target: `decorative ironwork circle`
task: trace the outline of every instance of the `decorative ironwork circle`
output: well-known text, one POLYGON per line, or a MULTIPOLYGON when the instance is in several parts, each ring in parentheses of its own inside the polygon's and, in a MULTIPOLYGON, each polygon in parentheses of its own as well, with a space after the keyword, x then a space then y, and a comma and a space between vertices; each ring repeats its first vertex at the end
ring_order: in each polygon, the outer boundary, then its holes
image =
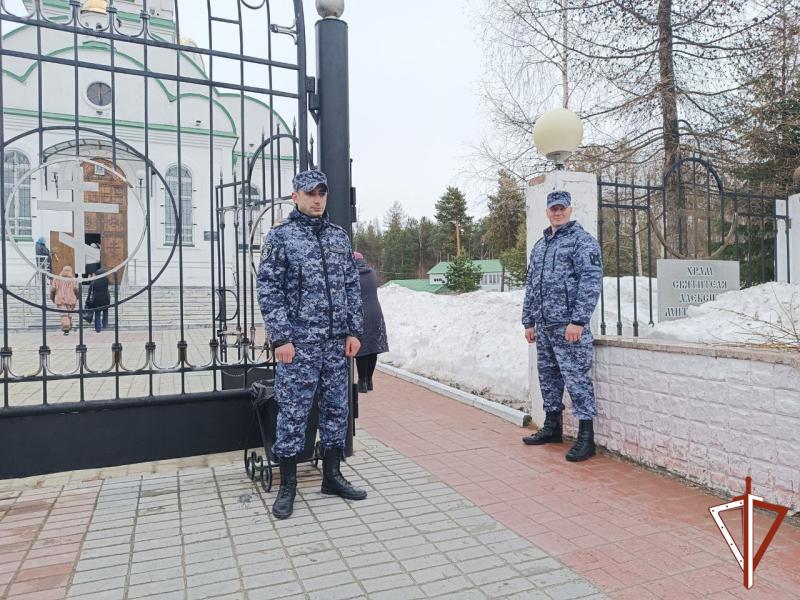
MULTIPOLYGON (((29 180, 33 174, 56 165, 66 163, 77 163, 77 168, 81 169, 83 164, 89 164, 104 168, 106 172, 115 176, 128 186, 139 206, 145 219, 145 223, 138 241, 132 252, 119 264, 99 276, 84 277, 76 272, 76 277, 72 278, 62 277, 39 267, 22 252, 13 236, 9 236, 9 241, 22 259, 38 273, 53 279, 68 281, 75 278, 80 282, 91 282, 112 275, 126 266, 129 261, 137 254, 146 237, 149 224, 147 217, 147 212, 135 188, 125 176, 114 168, 93 159, 76 156, 72 157, 55 158, 30 169, 18 179, 11 191, 7 200, 6 221, 6 227, 10 232, 10 214, 16 198, 17 191, 25 181, 29 180)), ((64 201, 65 205, 71 204, 64 201)))
MULTIPOLYGON (((91 127, 57 126, 44 126, 31 129, 5 140, 4 144, 0 147, 3 152, 14 143, 28 136, 56 131, 65 131, 87 133, 98 136, 109 140, 119 148, 133 155, 144 163, 148 178, 150 173, 154 174, 160 182, 172 207, 176 224, 180 224, 180 218, 177 204, 173 194, 164 176, 146 156, 127 143, 112 135, 103 131, 91 127)), ((139 290, 125 298, 110 303, 103 308, 121 305, 134 299, 152 287, 157 280, 161 278, 172 261, 178 248, 179 234, 173 237, 169 253, 159 271, 139 290)), ((80 313, 80 308, 70 310, 35 303, 11 290, 4 282, 0 282, 0 289, 4 288, 7 294, 22 303, 32 307, 58 313, 80 313)), ((149 228, 150 214, 145 210, 145 226, 142 230, 146 232, 149 228)), ((60 276, 49 274, 50 278, 60 278, 60 276)), ((81 281, 91 281, 87 277, 81 281)), ((41 272, 37 267, 36 271, 41 272)))

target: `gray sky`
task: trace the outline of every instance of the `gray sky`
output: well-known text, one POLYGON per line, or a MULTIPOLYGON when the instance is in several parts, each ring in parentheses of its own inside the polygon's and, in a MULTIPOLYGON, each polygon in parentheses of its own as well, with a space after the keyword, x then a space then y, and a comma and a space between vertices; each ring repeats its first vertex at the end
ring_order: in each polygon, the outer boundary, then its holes
MULTIPOLYGON (((466 192, 469 205, 477 215, 483 212, 483 185, 469 175, 473 150, 485 133, 486 127, 479 100, 481 68, 481 43, 472 27, 469 7, 475 0, 346 0, 344 17, 350 28, 351 135, 354 183, 358 190, 359 220, 381 219, 396 200, 410 217, 433 216, 435 203, 448 185, 457 185, 466 192)), ((205 2, 200 0, 180 0, 182 33, 202 43, 206 37, 205 2)), ((317 18, 314 0, 304 0, 307 24, 309 72, 315 72, 314 24, 317 18)), ((271 0, 274 22, 290 24, 291 0, 271 0)), ((232 0, 211 0, 219 16, 236 17, 232 0)), ((7 0, 10 10, 21 11, 22 0, 7 0)), ((250 23, 250 28, 257 32, 258 25, 250 23)))
POLYGON ((467 192, 470 207, 482 201, 477 195, 480 186, 468 185, 469 156, 483 135, 485 127, 479 100, 479 82, 481 70, 481 46, 472 30, 465 0, 407 0, 403 2, 389 2, 385 0, 347 0, 343 18, 350 24, 351 122, 351 145, 354 162, 354 184, 358 187, 359 219, 381 218, 394 201, 398 201, 411 216, 433 215, 435 202, 448 185, 459 185, 467 192))

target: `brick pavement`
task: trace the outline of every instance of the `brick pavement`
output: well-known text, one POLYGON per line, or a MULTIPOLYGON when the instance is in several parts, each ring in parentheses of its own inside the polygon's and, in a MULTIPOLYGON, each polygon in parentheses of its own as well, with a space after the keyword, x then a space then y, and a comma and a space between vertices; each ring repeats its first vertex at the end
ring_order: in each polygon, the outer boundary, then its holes
MULTIPOLYGON (((800 527, 785 522, 755 573, 755 586, 750 591, 743 588, 739 568, 708 513, 708 507, 720 503, 720 498, 681 481, 602 454, 584 463, 572 464, 563 460, 569 444, 529 447, 522 445, 520 428, 388 375, 377 374, 375 392, 360 399, 361 424, 379 440, 401 452, 497 519, 614 597, 622 599, 679 598, 712 598, 718 600, 769 598, 800 598, 800 527)), ((735 540, 741 540, 739 513, 727 513, 725 521, 735 540)), ((761 540, 773 520, 759 513, 756 517, 755 540, 761 540)))
MULTIPOLYGON (((18 600, 37 598, 326 598, 652 598, 800 598, 800 529, 785 523, 756 573, 756 588, 745 591, 738 570, 706 511, 720 499, 683 483, 602 454, 588 463, 572 465, 562 459, 567 447, 528 448, 519 443, 522 430, 495 417, 388 376, 376 374, 376 391, 362 397, 357 452, 345 468, 349 476, 371 491, 367 502, 348 503, 318 494, 319 472, 302 465, 297 513, 288 521, 275 521, 268 512, 275 493, 264 494, 244 477, 239 453, 0 482, 0 596, 18 600)), ((765 519, 759 516, 756 531, 765 529, 765 519)))
POLYGON ((370 498, 354 504, 319 494, 319 472, 308 464, 299 468, 300 493, 292 519, 278 522, 267 512, 275 493, 264 494, 244 477, 238 454, 215 457, 222 466, 185 468, 178 471, 82 481, 79 473, 65 486, 30 487, 36 480, 6 483, 1 499, 0 594, 14 600, 41 598, 88 600, 148 598, 192 600, 205 598, 294 599, 529 598, 533 599, 606 598, 597 588, 396 451, 362 432, 358 439, 358 451, 345 468, 354 481, 369 488, 370 498))

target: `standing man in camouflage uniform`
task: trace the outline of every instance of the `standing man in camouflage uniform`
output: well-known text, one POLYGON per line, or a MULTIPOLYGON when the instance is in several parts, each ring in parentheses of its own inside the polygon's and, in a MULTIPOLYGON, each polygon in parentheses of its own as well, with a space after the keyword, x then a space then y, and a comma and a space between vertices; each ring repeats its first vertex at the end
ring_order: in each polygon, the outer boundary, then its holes
POLYGON ((589 322, 597 304, 602 284, 602 266, 600 248, 596 239, 571 218, 571 195, 567 192, 560 191, 548 193, 546 214, 551 225, 544 232, 544 237, 537 241, 530 254, 522 316, 526 341, 536 343, 538 372, 546 417, 544 425, 536 434, 522 438, 526 445, 562 442, 563 393, 565 385, 571 397, 573 413, 579 420, 579 433, 575 443, 566 455, 568 461, 583 461, 596 454, 592 424, 597 408, 590 374, 593 342, 589 322))
POLYGON ((303 450, 308 417, 315 394, 319 388, 319 426, 323 455, 322 493, 354 500, 366 499, 367 492, 354 487, 341 475, 340 464, 345 446, 348 423, 348 360, 358 354, 363 320, 358 271, 353 260, 350 240, 344 229, 330 222, 327 211, 327 178, 323 172, 312 170, 299 173, 294 177, 292 198, 296 205, 286 221, 270 230, 263 249, 257 279, 259 303, 277 360, 275 390, 278 409, 276 438, 272 451, 279 461, 281 484, 272 511, 276 518, 285 519, 292 514, 297 485, 296 472, 296 457, 303 450))

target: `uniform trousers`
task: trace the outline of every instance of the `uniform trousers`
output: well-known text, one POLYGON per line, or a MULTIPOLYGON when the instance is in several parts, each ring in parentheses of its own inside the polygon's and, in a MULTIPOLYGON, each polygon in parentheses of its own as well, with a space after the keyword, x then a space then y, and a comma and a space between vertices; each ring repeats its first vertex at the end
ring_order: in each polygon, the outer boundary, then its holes
POLYGON ((589 327, 584 327, 582 335, 578 342, 568 342, 565 338, 566 325, 554 326, 536 326, 536 341, 538 374, 545 412, 559 412, 564 410, 563 397, 565 386, 570 395, 573 413, 580 420, 593 419, 596 413, 596 404, 591 374, 593 347, 593 340, 589 327))
POLYGON ((275 393, 278 409, 276 436, 272 451, 278 458, 292 458, 304 450, 306 428, 313 401, 319 387, 318 403, 320 440, 324 449, 345 448, 349 410, 347 393, 349 374, 344 339, 335 339, 313 344, 295 344, 295 356, 291 364, 278 363, 276 368, 275 393))

